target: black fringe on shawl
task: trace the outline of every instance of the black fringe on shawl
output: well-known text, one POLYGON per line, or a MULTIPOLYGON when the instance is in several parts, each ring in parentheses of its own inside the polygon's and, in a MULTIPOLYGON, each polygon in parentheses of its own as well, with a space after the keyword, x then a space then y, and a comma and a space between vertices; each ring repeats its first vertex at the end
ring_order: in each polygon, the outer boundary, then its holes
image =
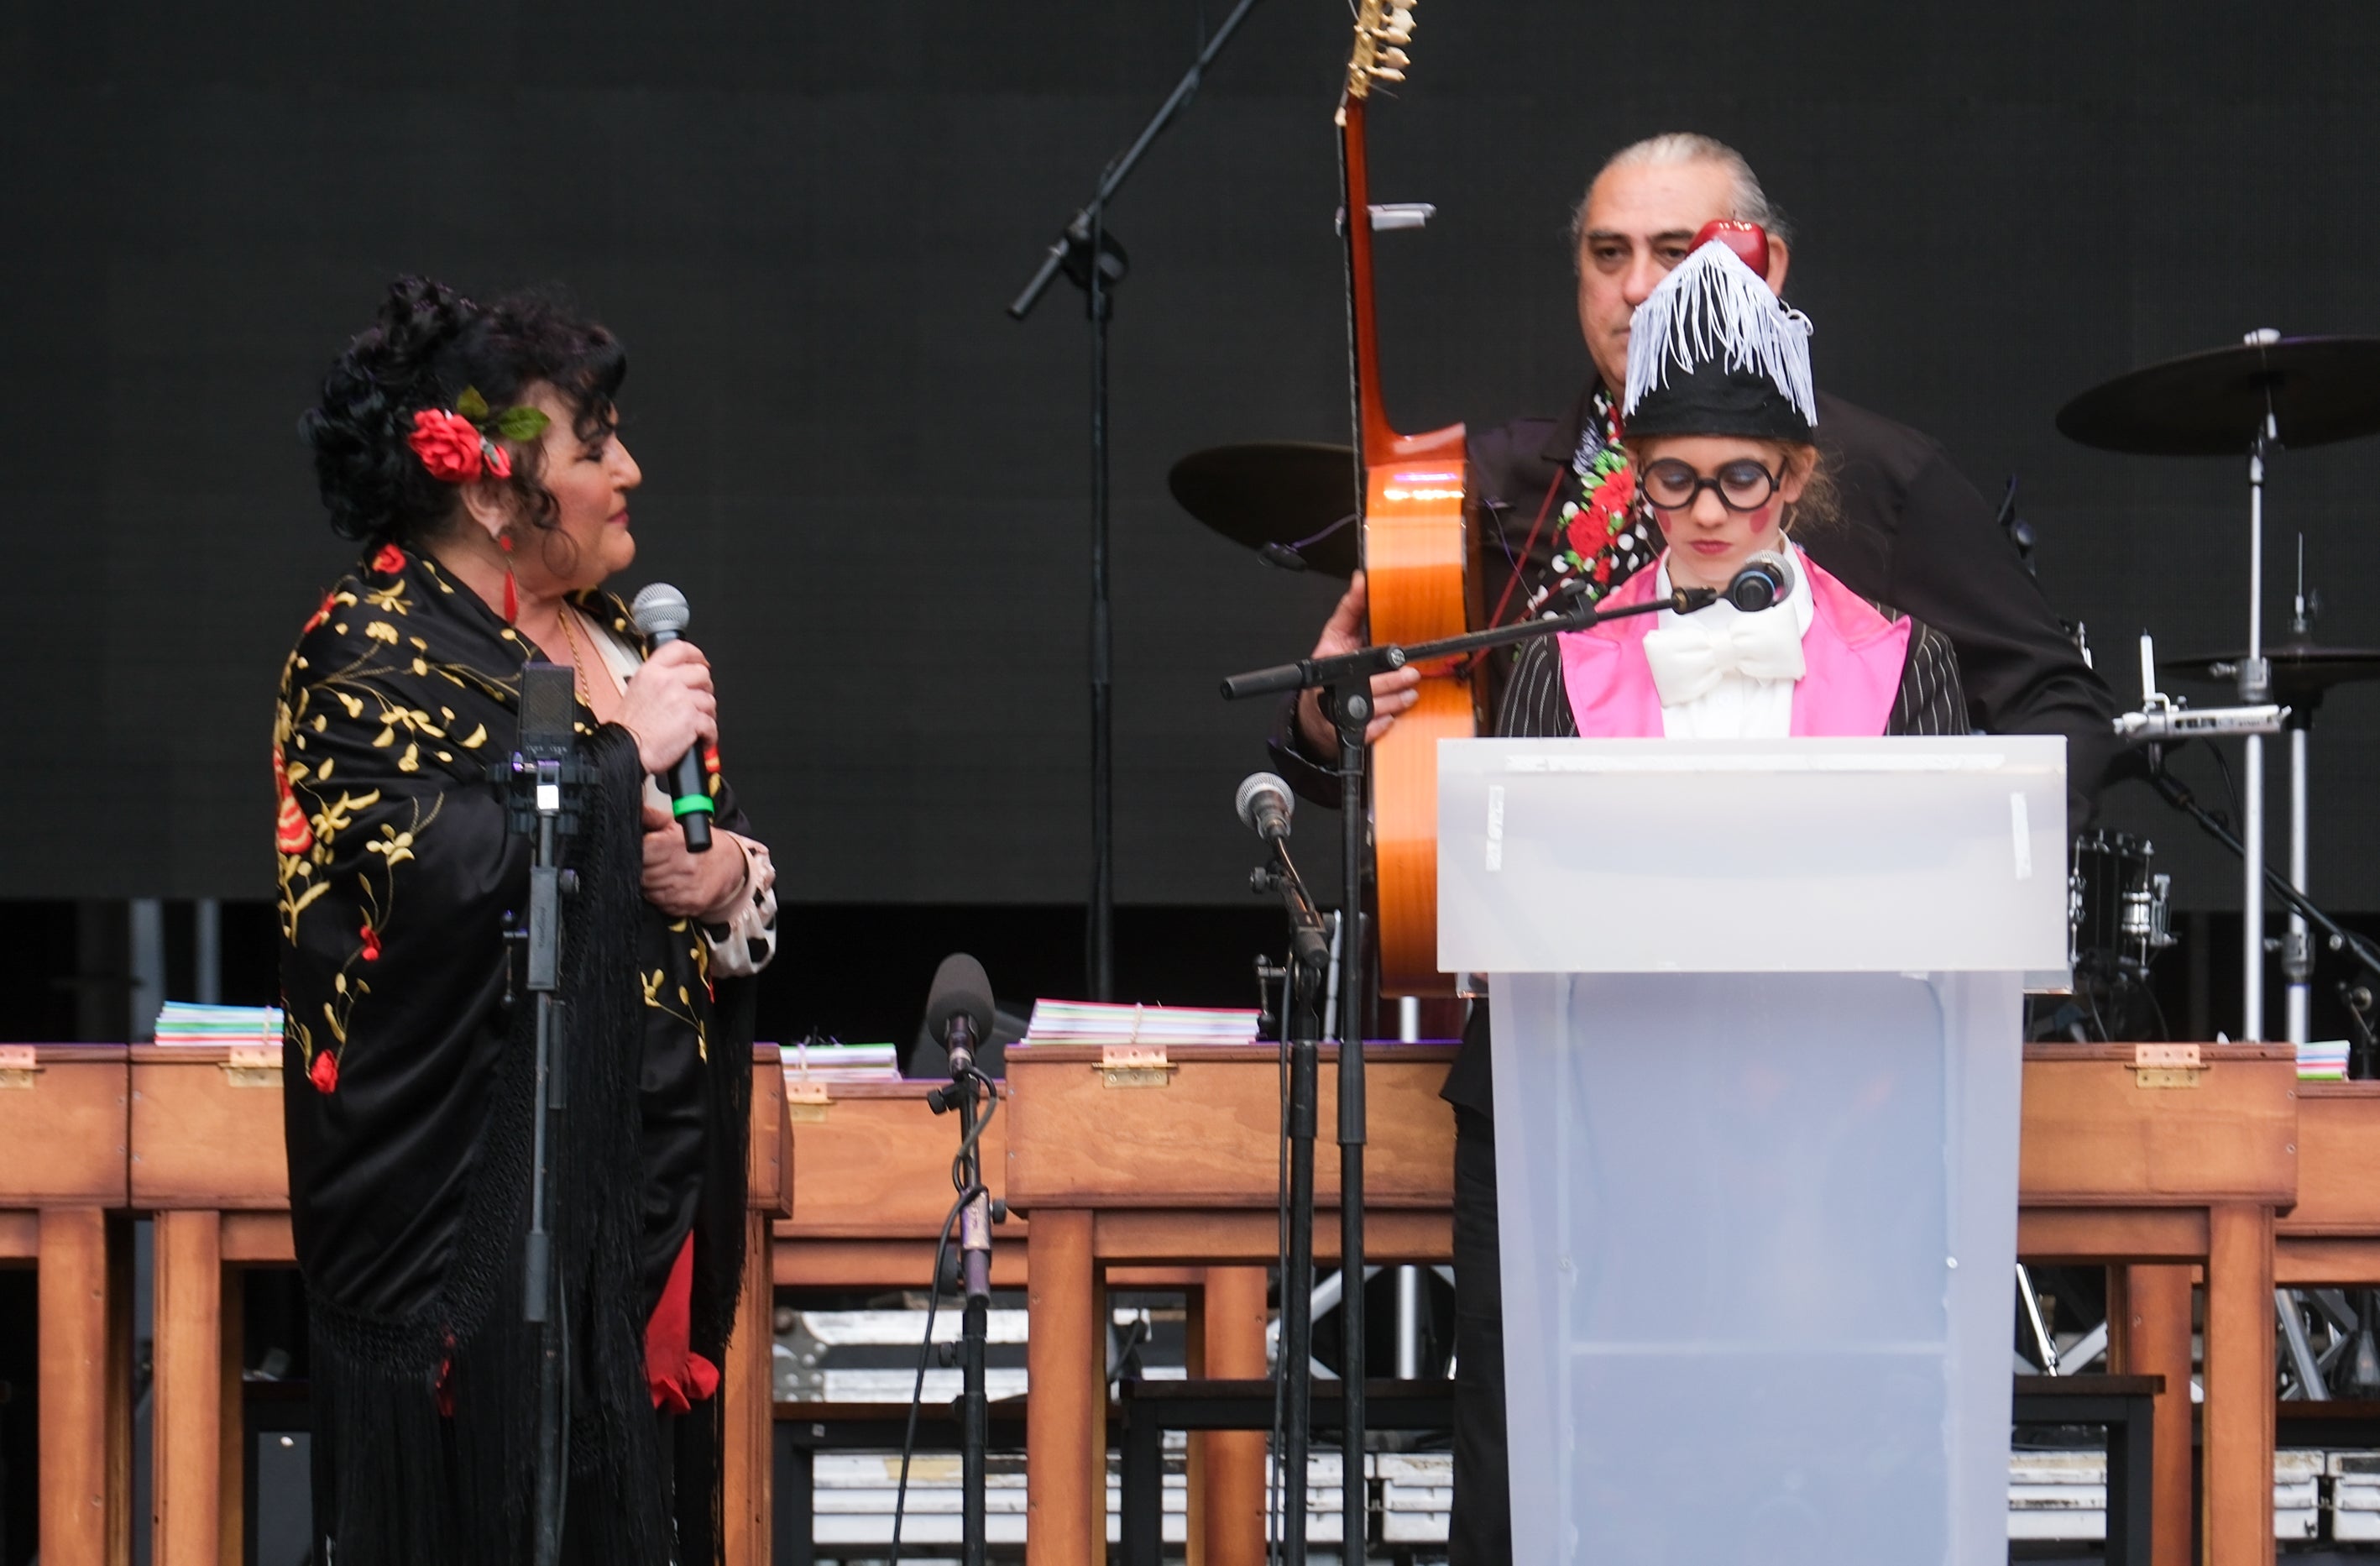
MULTIPOLYGON (((431 1307, 404 1321, 363 1317, 320 1298, 312 1300, 317 1557, 345 1566, 517 1566, 528 1559, 536 1445, 538 1331, 520 1321, 520 1268, 528 1216, 535 1006, 526 995, 514 1008, 447 1283, 431 1307), (438 1412, 441 1365, 455 1413, 438 1412)), ((565 1297, 571 1382, 565 1559, 577 1566, 662 1566, 673 1560, 715 1558, 719 1535, 717 1402, 708 1411, 712 1452, 688 1465, 685 1444, 701 1440, 702 1419, 679 1421, 678 1453, 666 1454, 644 1374, 638 1263, 640 1022, 637 996, 619 978, 636 970, 641 917, 640 767, 626 732, 608 725, 580 744, 599 780, 588 788, 572 852, 579 890, 564 903, 562 1051, 567 1076, 553 1239, 565 1297), (668 1505, 671 1490, 710 1546, 698 1558, 679 1556, 668 1505), (699 1474, 707 1486, 674 1484, 699 1474)), ((740 1154, 733 1190, 743 1191, 740 1154)))

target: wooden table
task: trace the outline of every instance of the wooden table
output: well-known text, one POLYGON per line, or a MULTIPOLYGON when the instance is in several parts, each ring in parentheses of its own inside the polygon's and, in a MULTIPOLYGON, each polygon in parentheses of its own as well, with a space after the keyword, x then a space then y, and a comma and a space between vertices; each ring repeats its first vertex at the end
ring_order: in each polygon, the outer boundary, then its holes
MULTIPOLYGON (((925 1100, 938 1083, 807 1080, 797 1073, 788 1076, 794 1175, 791 1218, 775 1224, 772 1273, 779 1287, 846 1290, 919 1289, 931 1278, 937 1238, 955 1195, 949 1173, 959 1135, 955 1116, 932 1114, 925 1100)), ((1116 1287, 1183 1291, 1188 1305, 1187 1346, 1191 1375, 1261 1376, 1267 1373, 1268 1276, 1264 1266, 1118 1269, 1109 1275, 1116 1287)), ((1262 1434, 1216 1431, 1193 1438, 1189 1458, 1191 1560, 1202 1566, 1253 1566, 1264 1557, 1265 1451, 1262 1434)), ((994 1228, 992 1284, 1001 1288, 1028 1288, 1028 1224, 1019 1213, 994 1228)), ((1014 1099, 1004 1084, 1001 1104, 979 1143, 985 1184, 996 1199, 1005 1195, 1014 1099)))
POLYGON ((2134 1046, 2034 1046, 2026 1050, 2018 1252, 2029 1261, 2111 1265, 2120 1269, 2110 1294, 2110 1369, 2166 1378, 2155 1417, 2155 1559, 2161 1566, 2182 1566, 2191 1560, 2191 1268, 2203 1267, 2205 1281, 2203 1525, 2208 1560, 2236 1566, 2273 1561, 2274 1338, 2274 1217, 2299 1195, 2299 1093, 2290 1045, 2196 1046, 2204 1069, 2143 1073, 2134 1046))
MULTIPOLYGON (((960 1139, 956 1116, 933 1114, 925 1101, 935 1083, 807 1081, 791 1073, 787 1111, 792 1134, 792 1200, 787 1216, 774 1224, 771 1269, 777 1287, 820 1289, 923 1289, 930 1282, 937 1238, 955 1196, 950 1170, 960 1139)), ((993 1285, 1022 1288, 1026 1263, 1025 1221, 1015 1215, 994 1229, 993 1285)), ((997 1199, 1003 1191, 1011 1108, 1004 1097, 978 1144, 986 1186, 997 1199)))
MULTIPOLYGON (((2161 1566, 2186 1561, 2191 1542, 2191 1269, 2204 1268, 2207 1281, 2205 1537, 2223 1566, 2271 1560, 2273 1215, 2297 1198, 2298 1099, 2292 1050, 2287 1046, 2202 1046, 2199 1071, 2143 1079, 2131 1048, 2038 1047, 2026 1051, 2018 1251, 2030 1260, 2113 1265, 2120 1281, 2111 1304, 2115 1369, 2166 1378, 2155 1422, 2155 1549, 2161 1566)), ((1110 1086, 1095 1046, 1012 1050, 1009 1200, 1032 1214, 1028 1560, 1036 1566, 1087 1566, 1104 1558, 1104 1367, 1099 1358, 1101 1273, 1116 1263, 1265 1265, 1274 1257, 1279 1097, 1272 1049, 1202 1050, 1172 1064, 1164 1088, 1110 1086)), ((1442 1261, 1451 1256, 1451 1115, 1436 1096, 1451 1053, 1445 1047, 1381 1047, 1368 1062, 1367 1261, 1442 1261)), ((1327 1212, 1336 1209, 1337 1149, 1317 1143, 1317 1190, 1327 1212)), ((1323 1220, 1315 1235, 1318 1262, 1336 1256, 1338 1225, 1323 1220)), ((1335 1123, 1335 1073, 1323 1071, 1320 1125, 1335 1123)))
MULTIPOLYGON (((1007 1147, 1010 1204, 1031 1214, 1027 1560, 1038 1566, 1083 1566, 1104 1558, 1106 1487, 1104 1290, 1119 1266, 1232 1265, 1254 1271, 1278 1257, 1279 1051, 1271 1047, 1203 1048, 1153 1074, 1103 1072, 1098 1046, 1011 1047, 1006 1064, 1014 1097, 1007 1147)), ((1366 1260, 1386 1264, 1446 1261, 1451 1255, 1451 1110, 1437 1097, 1452 1058, 1452 1046, 1377 1046, 1367 1053, 1366 1260)), ((1339 1160, 1335 1142, 1317 1139, 1317 1264, 1337 1256, 1339 1160)), ((1336 1124, 1336 1050, 1324 1050, 1318 1124, 1336 1124)), ((1252 1370, 1208 1366, 1206 1376, 1265 1375, 1260 1359, 1252 1370)), ((1260 1475, 1262 1433, 1253 1433, 1260 1475)))
POLYGON ((128 1551, 130 1421, 129 1250, 121 1222, 110 1219, 126 1206, 127 1071, 124 1047, 110 1045, 0 1045, 0 1266, 35 1268, 40 1361, 38 1376, 39 1557, 52 1566, 114 1566, 128 1551))
MULTIPOLYGON (((249 1266, 292 1266, 278 1047, 132 1046, 130 1052, 130 1206, 155 1213, 153 1559, 158 1566, 237 1566, 243 1550, 241 1277, 249 1266)), ((726 1559, 735 1566, 768 1560, 771 1352, 768 1224, 788 1203, 790 1162, 781 1068, 774 1046, 756 1046, 746 1294, 721 1380, 728 1439, 725 1465, 726 1559)))

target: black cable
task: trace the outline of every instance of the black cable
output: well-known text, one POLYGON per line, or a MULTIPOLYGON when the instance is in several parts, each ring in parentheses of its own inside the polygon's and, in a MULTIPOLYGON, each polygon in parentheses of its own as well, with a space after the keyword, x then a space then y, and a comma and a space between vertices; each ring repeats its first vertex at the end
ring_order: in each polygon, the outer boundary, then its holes
POLYGON ((987 1108, 960 1145, 953 1164, 953 1182, 958 1195, 940 1229, 929 1286, 929 1307, 905 1430, 889 1560, 892 1566, 898 1566, 901 1557, 901 1537, 905 1513, 906 1488, 913 1457, 924 1380, 933 1352, 933 1328, 938 1313, 944 1260, 952 1230, 969 1203, 989 1192, 980 1184, 965 1181, 965 1159, 981 1139, 998 1102, 998 1091, 990 1079, 970 1066, 953 1074, 953 1081, 972 1081, 986 1087, 987 1108))
POLYGON ((979 1193, 979 1188, 962 1190, 945 1219, 938 1238, 927 1319, 906 1423, 898 1482, 890 1555, 891 1566, 897 1566, 901 1559, 901 1536, 905 1511, 906 1491, 922 1396, 923 1382, 933 1348, 932 1330, 938 1310, 943 1261, 951 1231, 967 1204, 979 1193))
POLYGON ((2207 752, 2221 776, 2230 806, 2229 814, 2216 818, 2226 825, 2242 819, 2244 810, 2238 786, 2227 758, 2219 748, 2209 747, 2207 752))

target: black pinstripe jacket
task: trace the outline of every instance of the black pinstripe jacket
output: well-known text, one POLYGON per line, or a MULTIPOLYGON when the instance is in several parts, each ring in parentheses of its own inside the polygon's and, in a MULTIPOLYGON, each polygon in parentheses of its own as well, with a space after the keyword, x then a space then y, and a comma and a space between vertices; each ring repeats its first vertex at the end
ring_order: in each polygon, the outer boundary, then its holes
MULTIPOLYGON (((1956 654, 1948 639, 1921 622, 1913 621, 1899 693, 1884 731, 1888 735, 1935 736, 1972 733, 1956 654)), ((1524 644, 1512 668, 1500 700, 1495 732, 1499 737, 1575 737, 1578 732, 1564 686, 1556 637, 1548 636, 1524 644)), ((1888 622, 1906 618, 1900 611, 1870 602, 1888 622)))

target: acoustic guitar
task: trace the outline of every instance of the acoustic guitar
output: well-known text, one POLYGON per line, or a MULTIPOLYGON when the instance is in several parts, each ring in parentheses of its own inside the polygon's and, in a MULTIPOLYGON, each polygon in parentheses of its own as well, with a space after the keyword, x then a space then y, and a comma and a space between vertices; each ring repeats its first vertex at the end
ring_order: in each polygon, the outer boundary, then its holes
MULTIPOLYGON (((1461 633, 1476 622, 1479 579, 1465 513, 1469 480, 1464 427, 1460 424, 1418 434, 1400 434, 1390 426, 1381 394, 1373 265, 1373 226, 1364 117, 1375 84, 1402 81, 1413 22, 1411 6, 1360 0, 1354 45, 1336 119, 1340 133, 1349 300, 1352 395, 1362 502, 1361 552, 1367 581, 1371 641, 1414 643, 1461 633)), ((1439 972, 1437 959, 1437 748, 1440 739, 1474 737, 1479 729, 1479 688, 1469 664, 1451 662, 1424 669, 1417 699, 1374 748, 1370 811, 1376 873, 1380 993, 1445 997, 1455 992, 1453 977, 1439 972)))

